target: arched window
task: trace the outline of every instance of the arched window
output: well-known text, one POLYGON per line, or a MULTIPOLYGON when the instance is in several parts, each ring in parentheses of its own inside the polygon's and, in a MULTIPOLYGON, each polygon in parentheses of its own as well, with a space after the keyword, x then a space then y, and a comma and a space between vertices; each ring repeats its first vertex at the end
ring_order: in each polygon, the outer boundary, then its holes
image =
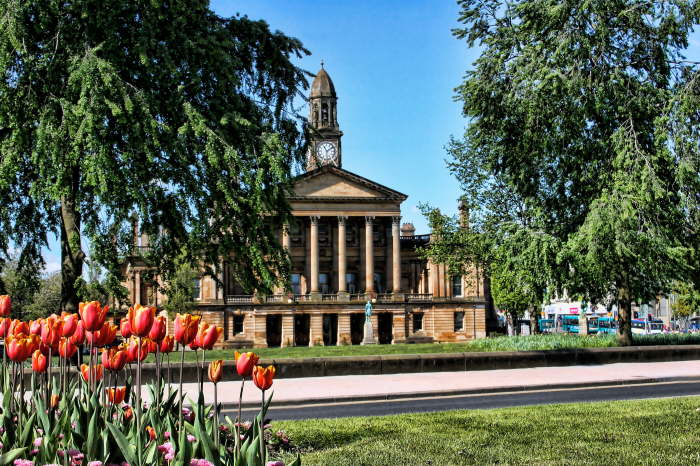
POLYGON ((323 103, 321 108, 321 112, 322 126, 328 126, 329 122, 329 112, 328 105, 327 103, 323 103))

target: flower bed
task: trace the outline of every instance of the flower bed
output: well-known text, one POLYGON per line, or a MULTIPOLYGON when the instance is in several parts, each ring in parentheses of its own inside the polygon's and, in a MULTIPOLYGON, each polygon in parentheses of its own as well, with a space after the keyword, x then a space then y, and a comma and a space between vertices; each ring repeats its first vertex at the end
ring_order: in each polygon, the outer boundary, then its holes
MULTIPOLYGON (((246 380, 251 380, 261 391, 261 410, 253 420, 246 422, 241 418, 220 420, 216 386, 223 376, 222 360, 212 361, 205 372, 206 351, 211 349, 221 333, 221 327, 210 326, 195 315, 176 315, 173 336, 166 336, 167 320, 152 307, 134 306, 119 324, 124 342, 116 346, 117 326, 106 321, 107 307, 97 302, 81 303, 79 314, 54 315, 37 321, 25 322, 9 318, 11 299, 3 295, 0 299, 0 335, 5 345, 1 374, 2 398, 0 422, 0 465, 169 465, 224 465, 247 466, 284 463, 272 460, 268 437, 272 436, 264 420, 273 395, 266 396, 273 383, 276 368, 257 366, 259 358, 253 353, 235 354, 237 375, 241 376, 241 394, 246 380), (199 393, 197 401, 184 400, 182 389, 182 364, 186 345, 202 356, 199 371, 199 393), (141 362, 150 353, 155 355, 158 373, 155 383, 146 385, 149 400, 141 400, 141 362), (175 348, 176 341, 180 352, 180 390, 173 390, 172 384, 165 383, 164 356, 168 359, 168 383, 171 378, 169 355, 175 348), (209 405, 204 402, 203 383, 214 383, 215 402, 209 405), (80 364, 80 372, 70 371, 83 346, 88 350, 87 363, 80 364), (26 384, 23 373, 31 360, 31 380, 26 384), (59 363, 52 368, 52 361, 57 354, 59 363)), ((299 465, 301 460, 297 457, 292 464, 299 465)))

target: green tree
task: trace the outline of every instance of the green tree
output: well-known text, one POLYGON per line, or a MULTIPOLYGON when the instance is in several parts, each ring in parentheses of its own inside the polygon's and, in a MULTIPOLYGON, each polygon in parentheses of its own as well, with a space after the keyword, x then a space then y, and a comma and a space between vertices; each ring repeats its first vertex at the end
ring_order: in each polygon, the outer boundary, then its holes
POLYGON ((53 313, 59 313, 61 301, 61 272, 54 272, 47 275, 41 279, 39 287, 37 291, 33 296, 32 301, 25 308, 25 313, 24 318, 29 319, 36 319, 46 317, 53 313))
POLYGON ((493 176, 515 193, 529 210, 539 230, 553 239, 559 249, 550 275, 557 285, 594 303, 611 296, 620 304, 620 343, 631 344, 631 299, 646 300, 669 290, 673 280, 696 277, 698 179, 700 172, 698 157, 697 102, 696 69, 681 56, 688 43, 688 33, 699 18, 698 4, 681 0, 647 2, 639 0, 586 2, 537 0, 460 0, 462 26, 454 35, 482 48, 481 53, 458 90, 468 122, 463 144, 471 159, 478 160, 489 177, 493 176))
POLYGON ((28 313, 27 307, 32 304, 36 294, 40 290, 42 282, 41 275, 44 265, 40 257, 37 262, 34 255, 23 252, 19 253, 13 252, 7 256, 7 259, 0 268, 0 294, 9 294, 12 298, 12 318, 26 319, 28 313))
POLYGON ((694 288, 692 284, 685 282, 679 282, 675 284, 674 289, 675 300, 672 305, 673 318, 684 322, 686 328, 690 318, 700 312, 700 292, 694 288))
POLYGON ((164 292, 168 299, 163 306, 171 315, 177 313, 188 313, 193 311, 197 307, 194 298, 195 287, 194 281, 200 278, 200 274, 197 269, 190 264, 184 258, 180 258, 177 263, 172 279, 167 282, 164 287, 164 292))
POLYGON ((107 281, 117 284, 120 259, 131 251, 130 215, 136 211, 141 231, 151 236, 151 262, 165 278, 173 272, 173 259, 184 249, 193 261, 218 265, 222 257, 231 258, 231 272, 245 287, 265 290, 274 283, 287 259, 276 237, 289 209, 285 199, 292 167, 303 154, 303 132, 291 101, 307 86, 305 73, 290 60, 308 53, 298 40, 270 30, 266 23, 241 16, 223 18, 210 11, 208 1, 141 2, 132 0, 98 1, 0 0, 0 229, 0 251, 15 246, 36 262, 51 233, 60 238, 62 261, 62 309, 75 312, 85 256, 84 245, 90 248, 91 257, 108 271, 107 281))

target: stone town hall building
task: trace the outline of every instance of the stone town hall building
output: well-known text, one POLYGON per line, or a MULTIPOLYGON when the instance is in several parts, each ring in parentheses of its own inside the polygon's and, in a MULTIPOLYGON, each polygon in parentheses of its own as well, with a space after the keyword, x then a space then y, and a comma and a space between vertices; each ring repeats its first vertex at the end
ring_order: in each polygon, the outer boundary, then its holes
MULTIPOLYGON (((419 342, 456 342, 486 336, 486 301, 482 279, 449 276, 445 266, 424 260, 417 255, 416 248, 430 241, 430 235, 416 235, 411 224, 401 224, 401 204, 407 199, 406 195, 342 168, 342 134, 337 119, 337 96, 332 80, 323 66, 313 81, 309 99, 311 124, 315 129, 306 164, 306 172, 296 177, 290 202, 295 222, 280 234, 282 245, 288 250, 292 260, 290 293, 259 296, 245 295, 224 268, 220 287, 211 277, 203 277, 197 284, 196 297, 198 308, 209 322, 217 322, 224 327, 222 346, 250 347, 360 344, 363 335, 364 306, 368 298, 374 302, 373 327, 380 343, 419 342)), ((130 289, 131 303, 158 304, 163 298, 141 277, 146 266, 136 254, 124 264, 125 286, 130 289)), ((135 236, 136 245, 146 246, 147 238, 135 236)))

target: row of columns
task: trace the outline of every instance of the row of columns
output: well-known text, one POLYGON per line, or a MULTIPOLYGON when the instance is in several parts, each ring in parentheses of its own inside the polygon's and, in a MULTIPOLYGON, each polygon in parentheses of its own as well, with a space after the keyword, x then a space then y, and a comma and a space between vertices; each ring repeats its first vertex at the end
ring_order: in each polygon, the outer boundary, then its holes
MULTIPOLYGON (((319 252, 318 229, 319 216, 310 216, 310 294, 318 294, 320 290, 319 283, 319 252)), ((374 293, 374 251, 373 232, 374 216, 365 216, 365 293, 374 293)), ((399 293, 401 286, 400 226, 400 217, 395 215, 392 219, 392 287, 393 293, 399 293)), ((338 293, 347 293, 346 278, 345 280, 347 263, 346 252, 346 226, 347 216, 338 216, 338 293)), ((285 249, 289 250, 290 243, 288 226, 284 226, 282 242, 285 249)))

